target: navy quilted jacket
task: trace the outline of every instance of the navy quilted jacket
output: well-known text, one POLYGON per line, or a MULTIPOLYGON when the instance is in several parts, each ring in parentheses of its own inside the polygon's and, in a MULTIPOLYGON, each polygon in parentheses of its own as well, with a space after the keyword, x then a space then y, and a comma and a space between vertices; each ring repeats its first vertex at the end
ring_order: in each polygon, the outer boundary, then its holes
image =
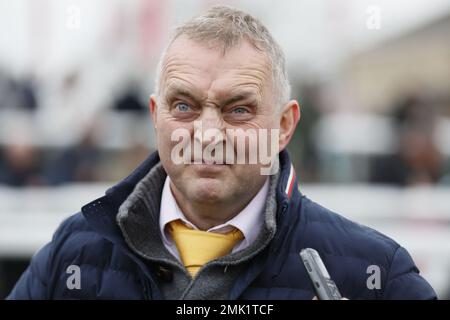
MULTIPOLYGON (((394 241, 374 230, 351 221, 318 205, 301 194, 297 188, 297 180, 287 152, 283 151, 280 155, 281 173, 277 190, 278 211, 277 216, 277 232, 269 247, 255 258, 238 278, 229 294, 229 299, 312 299, 314 295, 312 286, 298 253, 302 248, 311 247, 318 251, 342 295, 350 299, 433 299, 437 297, 431 287, 422 277, 407 251, 394 241), (379 266, 380 286, 367 286, 368 282, 374 284, 369 278, 372 274, 371 265, 379 266)), ((107 191, 106 195, 84 206, 81 211, 64 221, 55 233, 51 242, 41 249, 33 258, 30 265, 9 295, 10 299, 163 299, 157 284, 165 275, 160 266, 151 265, 133 253, 126 244, 116 223, 115 217, 119 207, 138 183, 160 159, 155 152, 125 179, 107 191), (68 278, 73 274, 66 269, 72 265, 80 266, 80 289, 67 287, 68 278)))

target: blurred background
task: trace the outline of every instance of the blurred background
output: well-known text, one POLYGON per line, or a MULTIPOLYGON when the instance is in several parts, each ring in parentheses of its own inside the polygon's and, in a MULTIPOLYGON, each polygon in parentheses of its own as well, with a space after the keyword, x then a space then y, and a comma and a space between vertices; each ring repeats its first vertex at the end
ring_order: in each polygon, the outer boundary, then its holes
POLYGON ((433 286, 441 299, 450 299, 450 4, 447 0, 370 0, 213 1, 209 0, 71 0, 0 0, 0 299, 7 295, 35 252, 50 239, 58 224, 66 217, 79 211, 82 205, 102 195, 107 188, 123 178, 155 149, 153 129, 147 105, 153 87, 156 63, 174 26, 214 4, 230 4, 248 11, 262 20, 285 50, 294 97, 301 102, 302 118, 290 147, 303 193, 323 205, 361 223, 372 227, 392 237, 409 250, 424 276, 433 286))

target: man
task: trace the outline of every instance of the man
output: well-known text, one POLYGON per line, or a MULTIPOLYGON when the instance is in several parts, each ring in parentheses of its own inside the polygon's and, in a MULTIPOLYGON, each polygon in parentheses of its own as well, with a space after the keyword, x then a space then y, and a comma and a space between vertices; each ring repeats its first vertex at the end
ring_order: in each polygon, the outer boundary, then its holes
POLYGON ((434 299, 436 295, 428 283, 422 278, 407 251, 392 240, 371 229, 352 222, 322 207, 300 194, 295 173, 285 149, 300 118, 298 101, 291 100, 283 53, 264 26, 250 15, 232 8, 219 6, 188 22, 177 29, 161 59, 158 69, 155 92, 150 98, 150 108, 156 130, 158 152, 152 155, 124 180, 107 191, 106 195, 84 206, 81 212, 63 222, 50 243, 38 252, 10 295, 11 299, 312 299, 315 294, 299 255, 301 249, 310 247, 318 251, 342 295, 350 299, 434 299), (256 143, 249 134, 239 148, 238 139, 249 132, 258 133, 256 143), (269 145, 271 150, 270 163, 263 163, 263 151, 269 145), (258 162, 249 161, 256 149, 258 162))

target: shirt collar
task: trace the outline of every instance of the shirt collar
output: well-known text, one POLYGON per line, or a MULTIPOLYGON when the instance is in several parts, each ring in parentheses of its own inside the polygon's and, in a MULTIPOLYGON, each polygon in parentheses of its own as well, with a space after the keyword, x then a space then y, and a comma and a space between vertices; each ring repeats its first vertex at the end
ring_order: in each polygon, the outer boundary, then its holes
MULTIPOLYGON (((209 229, 208 232, 226 232, 231 226, 240 230, 245 237, 243 241, 244 246, 248 246, 255 241, 264 222, 264 217, 263 213, 269 188, 269 179, 267 179, 265 183, 258 193, 240 213, 225 223, 209 229)), ((159 223, 162 236, 165 244, 170 244, 171 242, 165 229, 165 226, 172 221, 179 219, 194 229, 199 229, 194 225, 188 221, 177 204, 170 188, 170 177, 167 175, 164 185, 161 198, 160 215, 159 223)))

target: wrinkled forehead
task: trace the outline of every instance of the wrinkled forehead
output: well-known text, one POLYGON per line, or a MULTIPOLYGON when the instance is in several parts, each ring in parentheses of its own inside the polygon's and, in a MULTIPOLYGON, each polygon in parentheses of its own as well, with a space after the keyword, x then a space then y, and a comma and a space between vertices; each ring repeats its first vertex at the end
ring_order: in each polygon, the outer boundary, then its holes
POLYGON ((224 51, 222 45, 215 43, 204 43, 181 36, 170 45, 163 60, 161 72, 161 93, 165 93, 169 88, 184 86, 195 89, 205 95, 241 88, 253 90, 261 96, 271 85, 271 68, 266 54, 246 40, 242 40, 239 44, 224 51))

